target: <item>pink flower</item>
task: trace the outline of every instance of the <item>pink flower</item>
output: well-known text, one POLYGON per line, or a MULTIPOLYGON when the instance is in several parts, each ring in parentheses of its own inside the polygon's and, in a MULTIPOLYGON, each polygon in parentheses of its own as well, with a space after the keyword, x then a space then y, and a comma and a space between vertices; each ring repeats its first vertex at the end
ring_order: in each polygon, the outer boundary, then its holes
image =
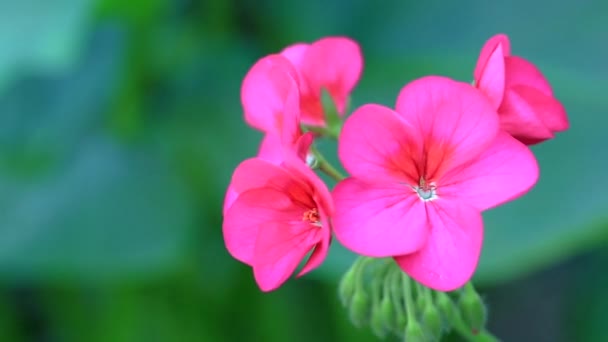
POLYGON ((470 279, 476 267, 482 246, 483 226, 480 212, 521 196, 535 184, 538 174, 536 160, 528 148, 507 134, 499 131, 499 124, 495 109, 479 91, 467 84, 441 77, 431 76, 414 81, 402 89, 398 98, 395 111, 383 106, 371 104, 360 107, 346 121, 339 140, 338 154, 342 163, 351 176, 338 184, 333 192, 336 209, 333 224, 336 237, 346 247, 359 254, 374 257, 394 257, 401 268, 413 278, 431 288, 448 291, 458 288, 470 279))
POLYGON ((327 255, 331 237, 329 219, 333 212, 332 199, 326 186, 300 159, 287 156, 281 165, 276 165, 258 158, 246 160, 237 167, 232 179, 232 185, 239 194, 224 216, 223 231, 226 247, 233 257, 251 266, 257 283, 264 292, 276 289, 287 280, 307 254, 312 251, 311 255, 297 276, 303 275, 319 266, 327 255))
POLYGON ((489 97, 499 114, 501 128, 525 144, 535 144, 554 137, 554 133, 566 130, 569 126, 567 115, 563 106, 554 96, 550 85, 540 71, 530 62, 520 57, 511 55, 510 43, 508 37, 503 34, 498 34, 488 40, 482 49, 474 73, 475 85, 489 97))
POLYGON ((301 119, 303 123, 314 126, 326 126, 326 118, 322 102, 322 89, 326 90, 333 100, 339 115, 344 115, 345 113, 350 94, 360 78, 363 66, 363 59, 359 45, 351 39, 343 37, 325 37, 311 44, 300 43, 292 45, 283 50, 281 54, 289 59, 296 69, 299 76, 301 95, 301 119))
MULTIPOLYGON (((297 78, 293 67, 287 59, 279 55, 270 55, 258 61, 251 69, 245 77, 242 88, 242 99, 246 121, 254 127, 266 132, 259 149, 257 157, 279 166, 283 161, 286 154, 294 154, 305 161, 314 138, 312 133, 303 134, 300 125, 300 96, 297 78)), ((239 195, 232 185, 229 185, 225 196, 223 212, 225 213, 239 195)))

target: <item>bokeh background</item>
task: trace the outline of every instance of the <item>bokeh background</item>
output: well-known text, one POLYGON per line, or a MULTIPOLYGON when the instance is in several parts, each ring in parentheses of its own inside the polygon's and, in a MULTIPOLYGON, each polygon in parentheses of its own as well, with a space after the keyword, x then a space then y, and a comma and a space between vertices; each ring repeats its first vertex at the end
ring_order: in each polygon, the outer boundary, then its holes
POLYGON ((600 0, 564 1, 405 1, 139 0, 0 0, 0 341, 329 341, 377 341, 367 329, 353 328, 337 299, 336 284, 354 256, 336 244, 322 268, 267 295, 256 288, 250 269, 231 258, 223 246, 221 234, 223 195, 232 171, 240 161, 255 154, 261 135, 244 125, 239 95, 240 81, 255 60, 295 42, 310 42, 327 35, 349 35, 361 44, 366 63, 361 80, 353 95, 353 104, 375 102, 392 105, 400 88, 408 81, 427 74, 441 74, 469 82, 480 47, 492 35, 501 31, 510 35, 514 53, 534 61, 546 75, 570 114, 571 130, 533 149, 541 166, 541 178, 536 188, 522 199, 486 213, 486 241, 476 280, 490 306, 490 330, 507 341, 608 341, 608 147, 608 2, 600 0))

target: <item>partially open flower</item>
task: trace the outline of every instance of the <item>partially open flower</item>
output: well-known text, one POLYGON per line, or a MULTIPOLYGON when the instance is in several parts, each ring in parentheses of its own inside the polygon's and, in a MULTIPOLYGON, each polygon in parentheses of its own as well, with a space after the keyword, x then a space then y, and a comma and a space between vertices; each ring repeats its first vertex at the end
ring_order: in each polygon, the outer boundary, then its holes
POLYGON ((300 43, 292 45, 283 50, 281 54, 290 60, 298 73, 301 95, 301 117, 302 123, 314 126, 326 126, 326 114, 323 107, 322 98, 323 90, 327 91, 331 97, 336 107, 338 115, 344 115, 350 94, 360 78, 363 66, 363 59, 359 45, 354 41, 345 37, 326 37, 309 44, 300 43))
POLYGON ((511 55, 511 49, 508 37, 503 34, 498 34, 488 40, 482 49, 474 72, 475 86, 487 95, 499 113, 501 128, 519 140, 528 145, 538 143, 554 137, 554 133, 566 130, 569 126, 567 115, 563 106, 554 96, 551 86, 537 67, 522 57, 511 55))

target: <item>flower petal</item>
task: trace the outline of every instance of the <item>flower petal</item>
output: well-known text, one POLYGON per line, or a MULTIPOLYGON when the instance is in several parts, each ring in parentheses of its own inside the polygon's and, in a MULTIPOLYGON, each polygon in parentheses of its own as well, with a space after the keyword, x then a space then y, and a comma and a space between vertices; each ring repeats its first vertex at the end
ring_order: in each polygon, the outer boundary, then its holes
POLYGON ((283 114, 286 110, 296 110, 299 105, 298 98, 298 90, 297 75, 295 69, 285 57, 278 55, 270 55, 259 60, 250 70, 245 77, 242 85, 241 94, 241 98, 244 110, 245 120, 251 126, 264 132, 278 134, 282 130, 283 114))
POLYGON ((263 139, 260 145, 257 157, 264 160, 276 165, 280 165, 283 160, 284 150, 283 145, 281 141, 281 137, 275 134, 266 134, 263 139))
POLYGON ((441 198, 448 198, 463 201, 481 211, 491 208, 521 196, 532 188, 538 179, 539 170, 536 159, 528 147, 506 133, 501 131, 490 147, 471 163, 463 167, 452 170, 444 176, 437 194, 441 198))
POLYGON ((523 58, 518 56, 511 56, 506 58, 505 59, 505 65, 506 81, 507 87, 511 87, 519 85, 529 86, 537 89, 548 96, 553 96, 553 92, 549 83, 538 68, 535 65, 523 58))
POLYGON ((285 282, 294 272, 297 267, 304 258, 321 239, 321 230, 309 224, 302 222, 293 223, 289 225, 272 222, 260 228, 259 235, 256 244, 253 266, 255 279, 262 291, 271 291, 277 288, 285 282))
POLYGON ((288 171, 283 168, 268 161, 263 160, 259 158, 250 158, 239 164, 233 174, 231 184, 234 190, 239 194, 251 189, 266 187, 276 189, 287 189, 291 184, 300 183, 296 178, 291 176, 288 171))
POLYGON ((224 216, 223 227, 223 234, 225 245, 230 254, 236 259, 249 265, 253 265, 254 253, 256 243, 260 229, 269 224, 281 223, 288 224, 302 215, 302 210, 293 204, 291 199, 285 194, 277 190, 273 189, 258 188, 246 191, 240 194, 228 209, 224 216))
MULTIPOLYGON (((285 155, 285 159, 282 166, 296 179, 297 179, 304 184, 306 184, 307 188, 315 203, 310 205, 314 205, 324 212, 329 217, 333 216, 334 210, 333 199, 326 185, 320 177, 316 174, 299 158, 293 154, 285 155)), ((323 229, 330 229, 328 224, 323 229)))
POLYGON ((569 122, 566 111, 562 104, 552 96, 546 95, 536 88, 521 85, 519 86, 515 86, 511 89, 524 99, 533 110, 544 126, 554 133, 563 131, 569 128, 569 122))
POLYGON ((502 48, 503 57, 510 56, 511 52, 510 42, 508 36, 504 34, 496 34, 487 41, 482 48, 474 72, 474 79, 479 80, 482 76, 490 57, 500 44, 502 48))
POLYGON ((505 88, 505 61, 502 44, 499 43, 494 51, 490 56, 484 69, 479 79, 476 79, 476 86, 489 97, 495 109, 498 109, 503 99, 505 88))
POLYGON ((498 115, 485 95, 475 88, 468 84, 437 76, 427 76, 414 81, 404 87, 399 94, 396 105, 397 111, 405 121, 418 128, 425 140, 425 155, 426 159, 423 167, 428 181, 439 178, 447 170, 465 164, 481 153, 494 139, 498 131, 498 115))
POLYGON ((386 107, 369 103, 357 109, 346 121, 342 129, 339 139, 338 152, 339 158, 347 171, 354 177, 366 180, 373 181, 406 182, 410 184, 417 184, 419 180, 417 161, 421 159, 423 142, 417 131, 400 118, 398 114, 386 107))
POLYGON ((301 67, 302 61, 307 50, 310 46, 310 44, 302 43, 297 43, 289 46, 282 50, 280 54, 285 57, 298 69, 301 67))
POLYGON ((405 185, 397 184, 378 184, 370 185, 353 178, 349 178, 337 184, 333 192, 336 208, 336 212, 333 219, 334 231, 338 240, 347 248, 359 254, 374 257, 385 257, 410 253, 418 250, 425 242, 429 231, 425 206, 412 189, 405 185))
POLYGON ((339 114, 344 114, 349 95, 355 86, 359 79, 363 68, 363 60, 360 47, 356 42, 351 39, 344 37, 327 37, 314 42, 306 51, 301 64, 301 71, 315 97, 320 100, 322 89, 326 89, 333 99, 339 114))
POLYGON ((234 202, 238 196, 239 194, 234 188, 231 183, 227 189, 224 200, 223 209, 223 214, 225 215, 227 211, 234 202))
MULTIPOLYGON (((517 139, 527 144, 538 142, 548 139, 553 138, 554 134, 551 130, 544 122, 541 115, 547 116, 555 113, 556 117, 565 117, 565 112, 559 103, 551 97, 544 95, 541 91, 527 86, 520 85, 511 88, 510 91, 505 94, 505 98, 499 110, 501 128, 517 139)), ((567 117, 562 120, 567 123, 567 117)))
POLYGON ((427 242, 418 252, 406 255, 395 257, 396 262, 405 272, 417 281, 430 288, 441 291, 451 291, 463 286, 472 276, 478 263, 483 239, 483 225, 480 213, 473 208, 457 202, 440 199, 432 202, 427 202, 428 215, 431 227, 427 242))

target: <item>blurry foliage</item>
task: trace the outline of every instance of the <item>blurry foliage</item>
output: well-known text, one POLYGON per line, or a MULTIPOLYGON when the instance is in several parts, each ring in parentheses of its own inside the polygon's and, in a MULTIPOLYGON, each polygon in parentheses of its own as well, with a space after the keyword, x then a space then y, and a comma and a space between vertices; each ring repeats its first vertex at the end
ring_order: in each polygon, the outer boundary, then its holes
MULTIPOLYGON (((230 258, 221 241, 221 208, 224 191, 234 166, 255 153, 261 135, 243 124, 239 97, 241 79, 256 59, 297 41, 311 41, 325 35, 345 34, 361 42, 366 62, 363 77, 353 96, 355 106, 369 101, 392 105, 400 88, 408 81, 427 74, 442 74, 468 82, 481 45, 492 33, 505 32, 511 36, 514 53, 532 59, 547 75, 569 112, 572 129, 535 149, 542 170, 539 185, 523 198, 487 213, 484 251, 476 277, 483 286, 498 286, 608 242, 608 197, 607 156, 603 147, 607 125, 608 45, 600 44, 608 34, 606 2, 590 1, 576 5, 565 2, 416 2, 388 1, 380 5, 361 0, 329 2, 142 0, 63 0, 46 3, 30 0, 19 2, 0 1, 0 191, 0 341, 310 341, 374 341, 371 332, 351 327, 336 298, 336 282, 355 257, 335 242, 327 262, 317 271, 270 294, 260 294, 247 267, 230 258)), ((580 265, 579 299, 559 304, 591 318, 558 331, 577 341, 605 335, 600 320, 607 300, 606 279, 590 277, 605 266, 605 251, 580 265)), ((321 142, 330 151, 334 144, 321 142)))

